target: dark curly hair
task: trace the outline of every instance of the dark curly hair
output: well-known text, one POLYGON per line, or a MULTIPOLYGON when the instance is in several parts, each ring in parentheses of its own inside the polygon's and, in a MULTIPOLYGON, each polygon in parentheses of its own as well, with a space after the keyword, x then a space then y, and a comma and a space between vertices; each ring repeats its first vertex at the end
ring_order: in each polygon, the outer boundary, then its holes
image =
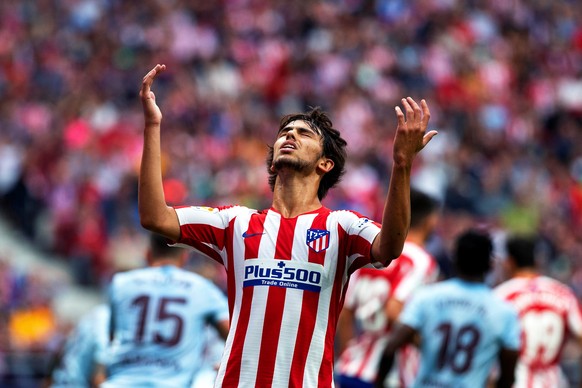
POLYGON ((469 229, 460 235, 455 242, 454 259, 459 274, 470 276, 484 276, 491 268, 492 263, 493 243, 489 233, 483 230, 477 229, 469 229))
POLYGON ((508 255, 518 268, 522 268, 535 267, 535 255, 536 245, 534 237, 514 235, 508 238, 506 242, 506 249, 508 255))
MULTIPOLYGON (((319 107, 314 107, 305 113, 295 113, 286 115, 280 119, 279 132, 290 123, 299 120, 306 122, 312 129, 322 136, 323 147, 323 155, 334 162, 334 168, 323 176, 318 189, 318 198, 321 200, 325 197, 330 188, 334 187, 341 179, 345 171, 345 164, 347 156, 346 149, 347 143, 341 136, 339 131, 333 128, 332 122, 328 115, 319 107)), ((270 170, 274 158, 273 147, 269 145, 269 150, 266 161, 267 167, 269 174, 269 186, 273 192, 277 174, 270 170)))

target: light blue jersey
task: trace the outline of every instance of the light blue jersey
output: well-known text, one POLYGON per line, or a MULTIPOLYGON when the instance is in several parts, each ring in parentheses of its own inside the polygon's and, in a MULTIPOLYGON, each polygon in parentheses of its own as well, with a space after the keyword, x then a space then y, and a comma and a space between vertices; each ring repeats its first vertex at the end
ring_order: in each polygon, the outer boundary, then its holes
POLYGON ((211 281, 197 274, 170 266, 139 269, 115 275, 112 281, 110 292, 113 338, 109 354, 108 379, 101 387, 189 387, 203 364, 202 354, 205 342, 205 324, 228 319, 228 309, 226 297, 211 281))
POLYGON ((459 279, 453 279, 422 288, 406 305, 399 319, 402 323, 415 329, 421 334, 421 357, 419 370, 414 387, 440 387, 469 388, 484 387, 501 348, 515 350, 519 350, 520 340, 520 329, 517 314, 508 304, 495 296, 489 287, 482 283, 467 282, 459 279))
POLYGON ((72 387, 79 388, 90 387, 95 365, 102 362, 101 358, 104 354, 109 341, 108 334, 110 315, 109 305, 103 304, 95 307, 80 319, 75 328, 68 337, 64 347, 63 354, 58 366, 54 371, 52 375, 52 382, 51 387, 56 388, 72 387))

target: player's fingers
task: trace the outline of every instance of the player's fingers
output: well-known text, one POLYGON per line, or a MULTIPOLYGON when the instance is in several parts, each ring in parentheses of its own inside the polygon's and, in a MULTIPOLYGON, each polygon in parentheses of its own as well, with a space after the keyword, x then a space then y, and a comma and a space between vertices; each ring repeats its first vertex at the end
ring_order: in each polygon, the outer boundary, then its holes
POLYGON ((399 106, 396 106, 395 108, 396 116, 397 114, 398 127, 403 127, 405 124, 405 119, 404 114, 399 106))
POLYGON ((408 99, 403 98, 401 101, 406 113, 406 122, 414 122, 414 111, 413 109, 407 100, 408 99))
POLYGON ((416 124, 420 124, 421 116, 421 112, 422 114, 420 107, 416 102, 415 100, 410 97, 407 97, 407 100, 411 107, 412 107, 414 114, 414 123, 416 124))
POLYGON ((150 89, 153 82, 157 75, 165 70, 166 66, 162 64, 157 64, 154 68, 149 71, 144 77, 142 81, 142 86, 140 91, 141 97, 149 97, 150 93, 150 89))
POLYGON ((428 105, 424 99, 422 99, 421 102, 422 114, 422 118, 421 122, 422 128, 426 129, 428 127, 428 123, 430 118, 430 111, 428 105))

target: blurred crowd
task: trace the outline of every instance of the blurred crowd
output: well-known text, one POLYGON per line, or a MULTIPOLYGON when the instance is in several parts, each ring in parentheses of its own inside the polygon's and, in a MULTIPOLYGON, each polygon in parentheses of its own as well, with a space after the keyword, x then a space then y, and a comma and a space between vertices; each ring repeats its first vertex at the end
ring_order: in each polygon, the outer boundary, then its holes
MULTIPOLYGON (((394 108, 404 96, 427 100, 432 113, 431 126, 440 133, 415 161, 412 184, 438 197, 443 203, 442 220, 434 246, 444 268, 451 238, 468 225, 480 222, 494 230, 538 235, 544 243, 545 272, 571 285, 582 298, 582 7, 579 1, 523 0, 333 0, 325 1, 239 0, 209 1, 187 0, 24 0, 0 2, 0 205, 5 216, 40 250, 58 255, 70 265, 79 284, 103 288, 114 271, 139 265, 145 240, 137 215, 137 176, 141 154, 143 120, 138 95, 142 77, 158 62, 169 67, 153 89, 163 113, 162 138, 166 199, 170 204, 241 205, 262 208, 271 205, 265 160, 267 146, 273 142, 281 115, 321 105, 348 141, 349 157, 345 179, 323 202, 329 208, 351 208, 379 220, 391 165, 391 143, 396 125, 394 108)), ((10 308, 2 297, 2 310, 10 308)))

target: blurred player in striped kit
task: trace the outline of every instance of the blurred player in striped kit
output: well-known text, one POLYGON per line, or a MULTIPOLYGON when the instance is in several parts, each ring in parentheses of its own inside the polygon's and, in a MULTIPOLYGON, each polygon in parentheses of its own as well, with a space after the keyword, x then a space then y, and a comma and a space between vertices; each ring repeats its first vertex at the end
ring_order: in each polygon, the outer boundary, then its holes
POLYGON ((540 274, 537 269, 535 254, 536 241, 533 237, 511 236, 506 243, 507 259, 503 262, 507 274, 512 278, 498 286, 495 290, 496 294, 511 303, 518 311, 522 329, 522 346, 516 372, 515 388, 554 388, 568 386, 559 365, 563 349, 568 336, 572 336, 582 345, 582 312, 577 298, 569 287, 556 280, 540 274))
POLYGON ((399 324, 391 334, 380 362, 376 384, 378 388, 384 387, 384 382, 396 350, 404 344, 413 342, 416 336, 420 337, 421 356, 418 374, 411 387, 444 387, 467 388, 485 387, 494 364, 499 361, 500 371, 496 387, 510 388, 513 382, 520 343, 520 328, 516 311, 507 303, 495 296, 493 292, 484 282, 484 278, 491 268, 492 242, 488 234, 477 230, 469 230, 460 235, 456 241, 454 260, 458 277, 424 287, 417 292, 405 306, 399 318, 399 324))
POLYGON ((430 112, 424 99, 419 105, 411 98, 402 99, 403 110, 396 106, 397 128, 393 144, 393 163, 390 183, 381 225, 353 211, 333 211, 323 206, 321 201, 343 174, 346 155, 346 143, 325 113, 318 109, 282 117, 275 141, 267 155, 267 164, 273 196, 272 207, 264 210, 256 210, 241 206, 228 206, 213 208, 198 206, 169 207, 164 197, 161 168, 161 113, 151 89, 154 78, 166 69, 165 65, 158 65, 144 77, 140 94, 145 118, 144 143, 139 186, 139 212, 142 225, 181 244, 191 246, 224 266, 227 271, 228 295, 231 314, 231 327, 215 385, 219 387, 255 386, 268 387, 333 387, 334 338, 337 320, 342 307, 349 276, 357 269, 371 263, 386 265, 400 255, 410 223, 410 173, 414 157, 437 132, 427 130, 430 112))
POLYGON ((168 240, 160 235, 152 234, 147 259, 149 267, 118 273, 114 276, 110 285, 109 296, 111 309, 110 334, 111 341, 106 359, 107 380, 100 386, 104 388, 139 387, 151 386, 155 387, 190 388, 198 372, 203 369, 203 352, 206 345, 206 324, 212 324, 225 338, 228 332, 228 310, 226 298, 222 291, 209 280, 199 275, 181 268, 185 263, 188 254, 184 249, 168 246, 168 240))
MULTIPOLYGON (((338 327, 338 347, 343 351, 336 365, 339 385, 343 388, 355 387, 373 387, 380 355, 386 344, 390 325, 396 321, 405 303, 419 287, 436 281, 438 274, 438 263, 423 247, 437 225, 439 213, 439 203, 428 195, 416 189, 411 189, 411 226, 401 256, 384 270, 365 268, 358 270, 351 279, 338 327)), ((391 386, 409 386, 415 376, 418 365, 418 355, 415 347, 408 346, 398 353, 398 368, 394 368, 391 386)))

